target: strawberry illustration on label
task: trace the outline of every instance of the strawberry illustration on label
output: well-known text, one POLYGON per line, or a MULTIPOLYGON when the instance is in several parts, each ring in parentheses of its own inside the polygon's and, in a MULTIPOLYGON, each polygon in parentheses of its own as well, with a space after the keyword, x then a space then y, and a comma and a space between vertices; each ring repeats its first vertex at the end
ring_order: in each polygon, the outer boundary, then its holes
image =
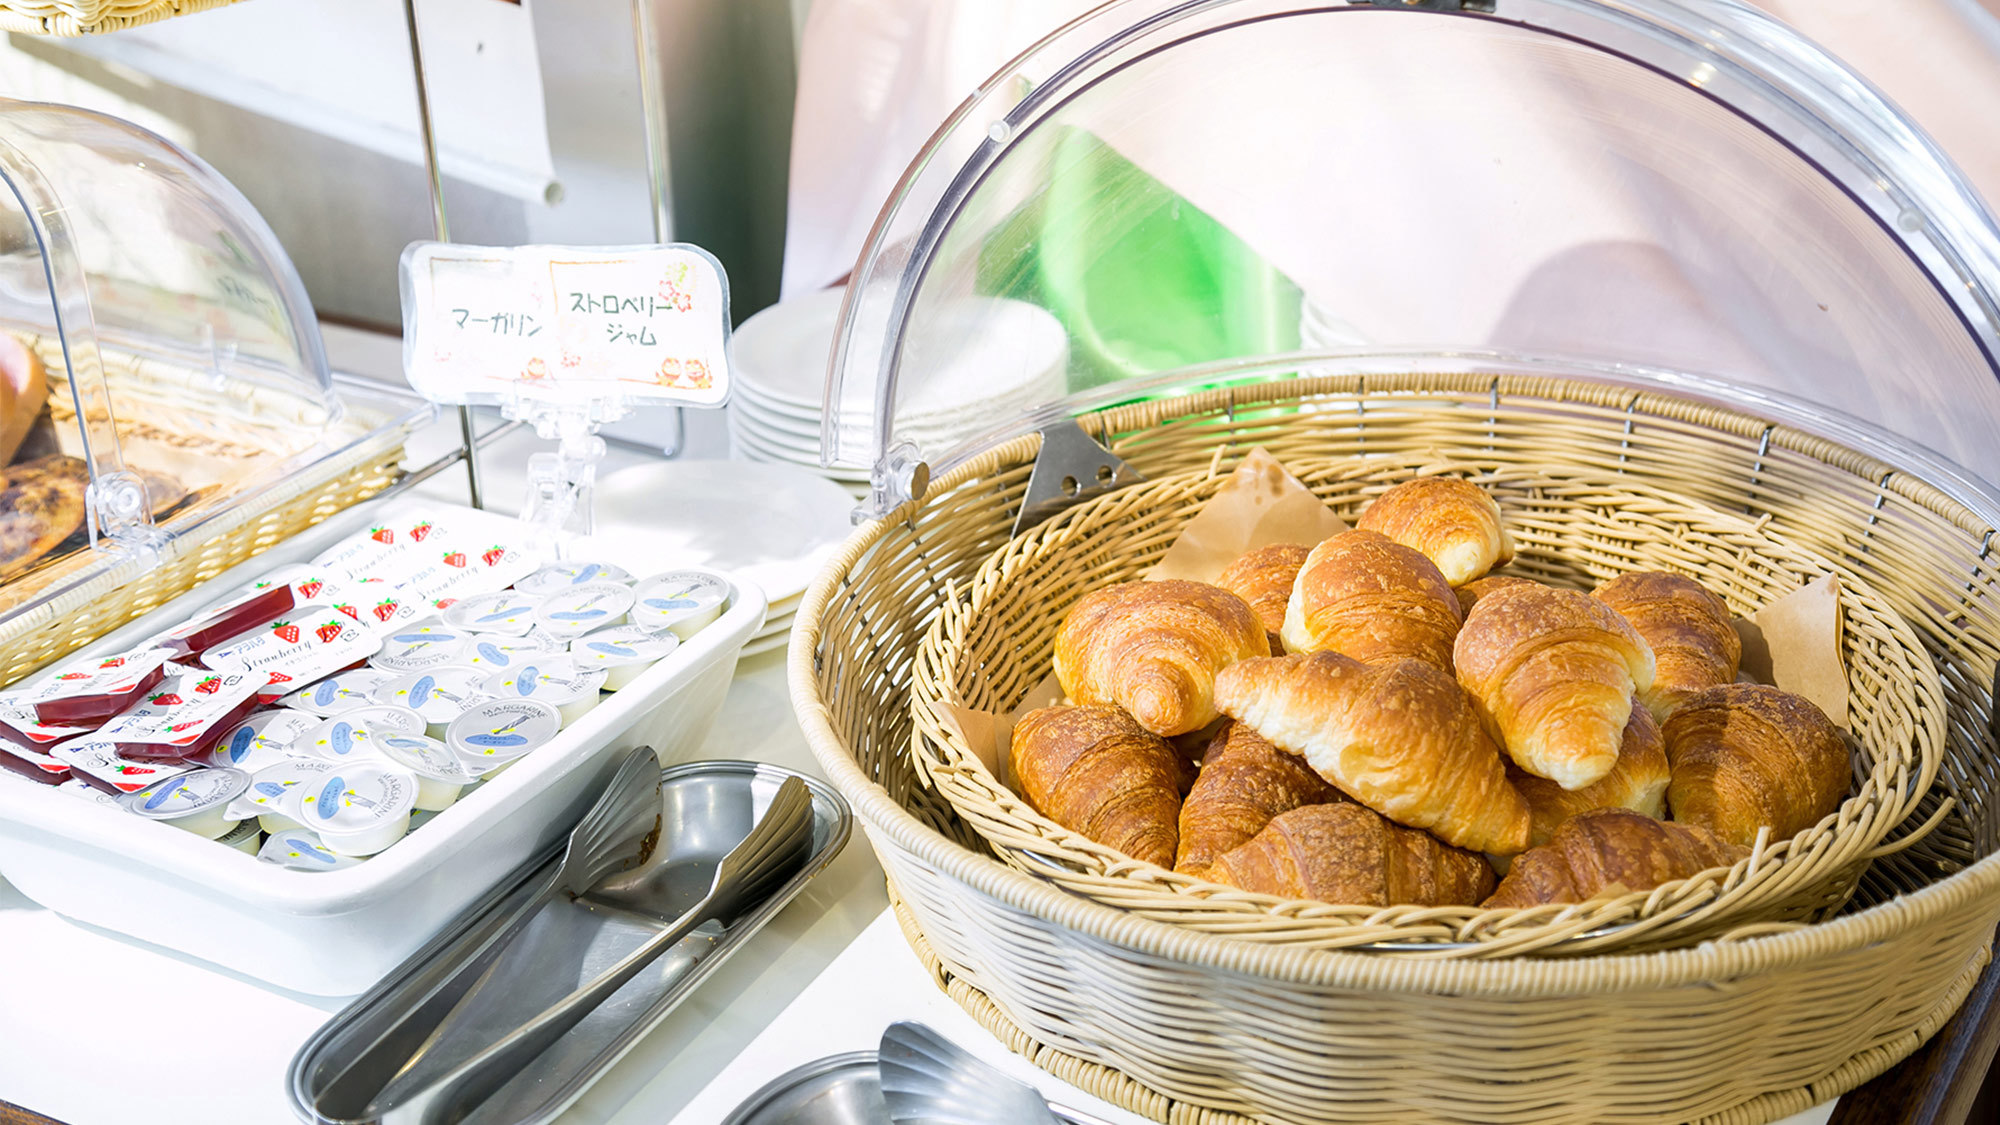
POLYGON ((84 679, 88 678, 87 673, 77 672, 71 672, 58 676, 57 679, 67 681, 84 679))
POLYGON ((317 579, 310 579, 299 584, 297 588, 300 594, 309 599, 317 596, 324 586, 323 582, 317 579))
POLYGON ((426 521, 413 526, 409 532, 412 539, 421 542, 427 537, 434 525, 430 522, 426 521))
POLYGON ((287 643, 295 643, 300 639, 301 633, 297 626, 282 620, 273 623, 272 627, 276 635, 287 643))
POLYGON ((461 551, 453 551, 445 554, 442 560, 446 565, 461 569, 467 565, 467 555, 461 551))
POLYGON ((370 538, 379 543, 390 544, 394 543, 394 532, 387 528, 378 526, 370 529, 369 534, 370 538))
POLYGON ((385 599, 373 607, 373 613, 378 620, 384 622, 391 620, 399 607, 399 603, 392 599, 385 599))
POLYGON ((506 547, 495 545, 486 550, 481 556, 484 564, 490 567, 495 565, 506 555, 506 547))
POLYGON ((108 658, 99 665, 100 668, 109 668, 122 667, 125 663, 125 658, 121 656, 108 658))
POLYGON ((149 703, 162 707, 169 707, 181 705, 184 701, 181 696, 173 692, 165 692, 147 698, 149 703))
POLYGON ((293 678, 289 675, 275 670, 268 673, 267 685, 290 682, 293 678))
POLYGON ((358 622, 359 620, 359 612, 352 604, 346 603, 338 603, 333 608, 337 611, 346 615, 358 622))
POLYGON ((446 597, 434 600, 431 604, 437 610, 442 611, 455 603, 459 599, 446 597))
POLYGON ((179 733, 202 724, 200 720, 191 720, 169 725, 168 730, 173 733, 179 733))
POLYGON ((203 679, 196 684, 193 690, 198 693, 212 695, 219 691, 222 685, 221 676, 210 676, 203 679))
POLYGON ((317 628, 316 633, 318 640, 323 644, 331 643, 336 640, 342 635, 344 628, 339 621, 327 621, 317 628))

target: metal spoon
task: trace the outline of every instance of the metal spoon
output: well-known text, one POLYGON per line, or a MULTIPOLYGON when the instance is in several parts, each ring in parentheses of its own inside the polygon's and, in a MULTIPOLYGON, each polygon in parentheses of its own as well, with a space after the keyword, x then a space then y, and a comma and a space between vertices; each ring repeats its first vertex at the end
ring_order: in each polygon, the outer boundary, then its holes
POLYGON ((558 893, 580 895, 607 876, 644 864, 658 840, 661 823, 660 766, 654 749, 644 746, 629 751, 603 792, 571 831, 563 860, 541 889, 523 901, 513 912, 488 924, 493 927, 475 954, 460 969, 438 983, 405 1017, 388 1029, 327 1086, 320 1103, 332 1100, 354 1104, 341 1095, 348 1081, 373 1083, 364 1089, 378 1091, 409 1072, 437 1045, 452 1024, 451 1018, 484 980, 515 938, 558 893))
POLYGON ((937 1034, 921 1023, 900 1022, 889 1025, 881 1038, 878 1054, 882 1094, 894 1125, 1059 1125, 1058 1119, 1038 1090, 1011 1078, 937 1034))
POLYGON ((718 866, 710 890, 694 907, 589 984, 579 988, 525 1024, 418 1090, 404 1092, 390 1085, 367 1110, 385 1125, 455 1125, 670 947, 708 920, 728 921, 765 898, 806 860, 811 849, 813 823, 810 793, 798 777, 786 778, 757 826, 718 866))

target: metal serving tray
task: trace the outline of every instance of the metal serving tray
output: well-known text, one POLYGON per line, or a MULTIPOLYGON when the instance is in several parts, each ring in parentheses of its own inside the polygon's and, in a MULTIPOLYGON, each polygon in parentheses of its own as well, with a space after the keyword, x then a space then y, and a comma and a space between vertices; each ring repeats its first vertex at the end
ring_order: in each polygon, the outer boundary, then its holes
MULTIPOLYGON (((778 1077, 742 1102, 721 1125, 892 1125, 881 1089, 877 1051, 858 1051, 817 1059, 778 1077)), ((1108 1125, 1099 1119, 1072 1110, 1051 1105, 1051 1112, 1062 1125, 1108 1125)))
MULTIPOLYGON (((836 856, 850 835, 851 815, 845 800, 824 782, 772 766, 738 761, 709 761, 672 767, 662 771, 663 825, 660 845, 647 863, 573 901, 561 896, 541 910, 494 969, 493 978, 509 987, 482 989, 454 1027, 515 1027, 598 974, 665 927, 706 892, 717 863, 747 835, 785 778, 799 775, 812 793, 814 822, 813 851, 805 866, 770 899, 726 928, 710 923, 677 944, 463 1120, 466 1125, 552 1121, 787 904, 836 856)), ((356 1125, 389 1073, 369 1074, 368 1048, 434 983, 457 967, 496 919, 526 898, 560 855, 558 846, 518 869, 431 942, 315 1033, 293 1058, 287 1080, 295 1112, 310 1125, 356 1125)), ((454 1042, 448 1035, 422 1066, 441 1071, 485 1044, 485 1040, 454 1042)))

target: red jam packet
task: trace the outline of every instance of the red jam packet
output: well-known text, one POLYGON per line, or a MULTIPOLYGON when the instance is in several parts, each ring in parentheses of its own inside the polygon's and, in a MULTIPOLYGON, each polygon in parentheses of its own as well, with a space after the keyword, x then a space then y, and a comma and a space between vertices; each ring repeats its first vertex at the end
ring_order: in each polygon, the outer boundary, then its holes
POLYGON ((42 723, 60 726, 81 726, 101 723, 132 705, 164 678, 172 652, 164 647, 74 661, 17 698, 31 706, 42 723))
POLYGON ((171 677, 138 705, 117 716, 96 733, 98 740, 114 744, 121 755, 149 758, 193 758, 203 753, 255 708, 264 678, 253 672, 191 670, 171 677))
POLYGON ((311 682, 367 659, 381 647, 381 636, 332 605, 315 604, 299 606, 282 618, 271 621, 207 651, 202 664, 217 671, 264 675, 259 691, 266 705, 311 682))

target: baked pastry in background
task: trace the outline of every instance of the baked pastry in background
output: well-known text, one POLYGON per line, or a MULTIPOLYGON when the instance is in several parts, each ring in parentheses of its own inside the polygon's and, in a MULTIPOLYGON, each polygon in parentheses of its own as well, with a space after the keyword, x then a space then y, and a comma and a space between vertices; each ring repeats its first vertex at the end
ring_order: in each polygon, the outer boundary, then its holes
POLYGON ((1490 865, 1476 853, 1445 845, 1423 831, 1401 826, 1359 804, 1345 802, 1301 807, 1276 816, 1254 838, 1223 855, 1208 871, 1209 879, 1245 890, 1285 897, 1370 906, 1410 905, 1475 905, 1493 891, 1495 879, 1490 865))
POLYGON ((1227 719, 1224 728, 1215 735, 1192 787, 1180 808, 1178 850, 1174 866, 1177 871, 1199 874, 1225 852, 1238 847, 1263 830, 1273 817, 1300 807, 1346 799, 1299 757, 1281 751, 1245 724, 1227 719))
POLYGON ((1611 771, 1597 782, 1578 790, 1565 790, 1553 781, 1533 776, 1510 764, 1507 776, 1528 803, 1531 811, 1530 846, 1546 844, 1563 822, 1576 815, 1598 808, 1625 808, 1656 818, 1665 818, 1669 770, 1661 729, 1645 706, 1634 706, 1624 731, 1619 756, 1611 771))
POLYGON ((1217 675, 1216 698, 1221 708, 1283 750, 1302 756, 1322 777, 1362 803, 1400 823, 1428 830, 1455 846, 1502 855, 1516 854, 1527 847, 1530 817, 1526 802, 1507 780, 1500 753, 1487 736, 1465 696, 1449 675, 1422 661, 1406 659, 1371 665, 1334 652, 1320 652, 1242 661, 1217 675))
POLYGON ((1038 811, 1060 825, 1136 859, 1166 867, 1174 864, 1180 803, 1179 753, 1162 739, 1146 731, 1115 706, 1053 706, 1032 711, 1017 722, 1011 734, 1010 756, 1017 790, 1038 811))
POLYGON ((1210 584, 1178 580, 1127 582, 1097 590, 1082 597, 1064 619, 1056 639, 1053 665, 1065 694, 1077 704, 1115 704, 1129 713, 1142 728, 1164 737, 1202 729, 1219 717, 1212 695, 1215 672, 1240 659, 1269 655, 1265 628, 1242 598, 1210 584))
POLYGON ((1530 579, 1508 575, 1488 575, 1453 588, 1463 614, 1469 614, 1479 598, 1485 595, 1510 586, 1539 584, 1530 579))
POLYGON ((1760 827, 1769 825, 1771 841, 1789 839, 1834 812, 1851 788, 1850 755, 1839 731, 1818 707, 1803 697, 1767 685, 1734 683, 1698 691, 1685 697, 1663 727, 1671 776, 1667 799, 1674 820, 1706 828, 1722 839, 1740 845, 1753 844, 1760 827))
POLYGON ((1457 638, 1454 650, 1456 673, 1488 729, 1518 767, 1574 791, 1605 778, 1617 762, 1635 693, 1650 688, 1655 674, 1651 650, 1619 613, 1587 594, 1538 585, 1512 585, 1479 597, 1457 638))
POLYGON ((1365 663, 1410 658, 1421 660, 1447 672, 1451 671, 1452 643, 1462 621, 1457 598, 1435 565, 1424 554, 1374 531, 1355 529, 1330 537, 1313 548, 1298 573, 1282 629, 1283 644, 1289 653, 1335 651, 1365 663))
POLYGON ((1311 549, 1299 544, 1276 544, 1252 550, 1239 557, 1217 577, 1215 585, 1238 595, 1251 607, 1265 627, 1272 655, 1282 655, 1284 650, 1280 634, 1297 575, 1311 549))
POLYGON ((1681 700, 1694 691, 1735 682, 1741 656, 1741 642, 1728 607, 1720 598, 1691 578, 1664 572, 1635 572, 1622 575, 1600 585, 1594 595, 1622 615, 1653 650, 1656 667, 1654 682, 1638 698, 1663 723, 1681 700))
POLYGON ((1582 903, 1602 895, 1649 890, 1665 883, 1690 877, 1708 868, 1729 866, 1748 855, 1748 850, 1720 840, 1702 827, 1666 822, 1626 809, 1598 809, 1574 816, 1558 828, 1550 842, 1515 857, 1505 879, 1483 905, 1492 908, 1518 908, 1555 903, 1582 903))
POLYGON ((10 465, 29 434, 45 411, 48 395, 47 370, 39 356, 11 332, 0 331, 0 466, 10 465))
POLYGON ((12 465, 0 473, 0 581, 32 568, 83 526, 88 478, 83 461, 60 455, 12 465))
POLYGON ((1485 489, 1456 477, 1425 476, 1401 482, 1377 497, 1361 514, 1357 527, 1382 533, 1398 543, 1424 553, 1454 588, 1480 577, 1493 568, 1513 559, 1516 549, 1504 527, 1498 505, 1485 489))

